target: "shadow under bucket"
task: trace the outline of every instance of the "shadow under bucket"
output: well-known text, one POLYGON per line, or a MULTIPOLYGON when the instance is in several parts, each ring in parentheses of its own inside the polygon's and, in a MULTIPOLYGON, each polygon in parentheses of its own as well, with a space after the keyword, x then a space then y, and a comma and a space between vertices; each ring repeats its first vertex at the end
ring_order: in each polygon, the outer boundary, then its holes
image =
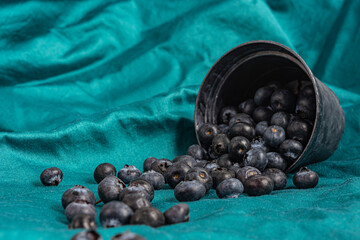
POLYGON ((269 41, 251 41, 238 46, 234 48, 221 57, 213 66, 208 73, 203 81, 197 96, 195 111, 195 129, 198 142, 201 144, 198 137, 198 131, 202 124, 209 123, 217 124, 218 119, 218 115, 222 107, 226 106, 237 105, 248 98, 252 98, 256 90, 271 81, 278 81, 287 86, 290 81, 299 80, 311 82, 315 92, 316 102, 316 115, 311 136, 302 153, 296 161, 287 168, 286 172, 292 171, 300 167, 325 160, 330 157, 337 148, 345 127, 345 119, 343 110, 340 105, 337 97, 332 90, 331 90, 313 75, 311 71, 302 58, 292 50, 278 43, 269 41))

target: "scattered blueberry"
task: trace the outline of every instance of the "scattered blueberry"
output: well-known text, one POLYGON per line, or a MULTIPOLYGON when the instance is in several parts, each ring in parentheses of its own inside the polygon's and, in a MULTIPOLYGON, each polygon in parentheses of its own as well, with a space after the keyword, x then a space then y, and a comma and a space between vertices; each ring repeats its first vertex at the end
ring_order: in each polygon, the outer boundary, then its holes
POLYGON ((285 188, 287 183, 287 178, 285 173, 279 169, 275 168, 267 168, 263 173, 263 174, 268 176, 273 180, 274 186, 274 190, 279 190, 285 188))
POLYGON ((188 205, 183 203, 181 203, 173 206, 164 212, 165 222, 167 225, 180 223, 184 222, 188 222, 190 217, 189 214, 190 210, 188 205))
POLYGON ((194 167, 196 164, 196 159, 189 155, 181 155, 179 156, 178 156, 173 159, 173 163, 181 162, 185 163, 191 167, 194 167))
POLYGON ((142 197, 139 196, 134 194, 129 194, 131 195, 125 195, 123 199, 122 198, 123 203, 127 204, 133 211, 137 211, 135 210, 145 207, 150 207, 151 205, 151 204, 146 198, 142 197))
POLYGON ((132 181, 136 179, 141 175, 141 171, 138 169, 133 165, 126 165, 128 164, 124 165, 124 168, 120 169, 118 173, 118 178, 122 180, 125 184, 127 184, 132 181))
POLYGON ((195 166, 196 167, 205 168, 205 167, 208 163, 208 161, 206 160, 196 160, 197 162, 195 166))
POLYGON ((233 161, 230 154, 224 154, 220 156, 217 160, 218 161, 216 161, 219 166, 224 168, 228 168, 232 166, 233 165, 233 161))
POLYGON ((130 186, 124 189, 124 190, 120 192, 118 200, 122 201, 125 197, 129 196, 133 196, 137 198, 146 198, 150 203, 152 199, 150 195, 144 188, 145 187, 139 186, 130 186))
POLYGON ((303 147, 301 143, 295 140, 290 139, 286 139, 280 146, 279 149, 280 153, 284 156, 284 158, 292 162, 296 160, 301 154, 303 150, 303 147))
POLYGON ((120 193, 126 188, 126 185, 118 178, 114 176, 108 176, 99 183, 98 188, 98 194, 101 200, 105 203, 109 202, 113 200, 118 200, 119 198, 120 193))
POLYGON ((176 185, 174 192, 175 198, 179 201, 183 202, 184 201, 195 201, 199 200, 205 195, 206 191, 205 185, 195 180, 192 181, 183 181, 176 185))
POLYGON ((213 181, 213 188, 216 189, 219 184, 226 179, 233 178, 235 177, 235 172, 231 170, 224 168, 214 168, 216 169, 212 169, 212 172, 211 170, 210 175, 213 181))
POLYGON ((249 124, 243 123, 236 123, 230 128, 229 132, 229 136, 232 138, 237 136, 241 136, 246 137, 250 142, 255 136, 255 129, 251 126, 249 124))
POLYGON ((65 209, 65 215, 69 222, 72 222, 73 218, 77 215, 83 214, 88 215, 89 215, 95 219, 96 217, 96 211, 94 207, 94 205, 86 203, 87 202, 77 201, 69 204, 65 209))
POLYGON ((90 215, 86 214, 78 214, 73 218, 71 222, 68 226, 69 229, 77 229, 81 228, 91 230, 95 230, 97 227, 97 225, 94 217, 90 215))
POLYGON ((63 174, 61 170, 59 168, 55 167, 45 169, 41 174, 40 177, 41 182, 46 186, 56 186, 61 182, 63 178, 63 174))
POLYGON ((96 199, 94 193, 87 188, 83 186, 79 185, 73 185, 75 186, 65 191, 63 195, 61 200, 63 208, 65 209, 67 206, 69 204, 76 201, 82 201, 90 204, 95 205, 96 199))
POLYGON ((228 178, 230 179, 226 179, 219 184, 216 189, 216 193, 219 198, 238 198, 239 195, 243 193, 244 189, 243 184, 238 179, 234 178, 228 178))
POLYGON ((244 156, 248 150, 250 150, 251 145, 248 139, 244 137, 240 136, 238 136, 233 138, 232 138, 228 146, 229 150, 229 152, 233 157, 239 161, 241 161, 244 156))
POLYGON ((213 139, 218 133, 218 129, 216 125, 208 123, 204 123, 200 128, 198 132, 198 136, 200 141, 204 146, 209 147, 211 144, 213 139))
POLYGON ((269 126, 269 123, 266 121, 262 121, 258 123, 257 123, 255 128, 255 132, 257 136, 263 136, 263 135, 265 131, 269 126))
POLYGON ((266 156, 266 152, 261 148, 253 148, 255 149, 251 149, 245 154, 244 161, 244 166, 249 166, 254 167, 260 170, 261 171, 263 171, 267 165, 268 161, 266 156))
POLYGON ((127 231, 126 232, 119 234, 114 235, 111 239, 112 240, 146 240, 145 238, 137 234, 127 231))
POLYGON ((201 168, 192 168, 186 173, 184 181, 191 181, 195 180, 205 185, 206 191, 207 191, 212 187, 213 183, 212 178, 208 172, 205 169, 201 168))
POLYGON ((184 180, 185 178, 186 173, 191 169, 191 167, 185 163, 181 162, 173 164, 171 167, 170 166, 165 174, 165 179, 171 188, 175 188, 177 184, 184 180))
POLYGON ((150 157, 146 159, 145 159, 143 163, 143 171, 145 172, 151 170, 151 167, 152 163, 156 161, 158 159, 154 157, 150 157))
POLYGON ((160 173, 164 176, 167 169, 172 165, 172 161, 171 161, 167 159, 158 159, 152 163, 151 166, 151 170, 153 170, 160 173))
POLYGON ((293 182, 296 187, 302 189, 313 188, 318 184, 319 178, 318 174, 315 172, 306 167, 302 167, 293 177, 293 182))
POLYGON ((193 144, 195 145, 191 145, 187 150, 187 155, 189 155, 196 159, 197 160, 206 160, 207 158, 207 154, 205 149, 199 145, 197 144, 193 144))
POLYGON ((215 154, 215 155, 219 156, 228 152, 228 145, 230 141, 226 134, 218 134, 213 138, 212 145, 212 149, 215 154))
POLYGON ((210 174, 210 173, 213 169, 221 167, 215 162, 210 162, 205 166, 205 170, 210 174))
POLYGON ((274 185, 272 179, 267 176, 263 175, 254 175, 246 180, 244 184, 245 192, 250 196, 259 196, 269 194, 273 191, 274 185))
POLYGON ((272 126, 268 127, 264 133, 263 138, 266 144, 273 148, 277 148, 286 138, 286 134, 284 129, 282 127, 273 125, 275 126, 272 126))
POLYGON ((93 230, 89 230, 91 231, 83 231, 76 234, 70 239, 72 240, 103 240, 103 239, 100 234, 93 230))
POLYGON ((270 168, 275 168, 279 169, 283 171, 285 171, 286 167, 287 167, 287 163, 286 162, 279 153, 275 152, 268 152, 266 155, 266 156, 268 160, 268 165, 265 167, 270 168))
POLYGON ((131 219, 130 224, 137 225, 147 225, 153 227, 159 227, 164 225, 165 223, 165 218, 163 214, 157 208, 153 207, 149 207, 145 208, 141 208, 137 210, 134 214, 131 219))
POLYGON ((100 221, 101 225, 105 228, 110 228, 125 225, 129 223, 131 218, 132 217, 134 213, 132 209, 129 206, 122 202, 118 201, 112 201, 107 203, 101 208, 99 216, 100 221))
POLYGON ((162 189, 165 183, 165 179, 163 175, 155 171, 151 170, 143 173, 139 178, 147 181, 151 184, 152 184, 155 190, 157 190, 162 189))
POLYGON ((247 179, 255 175, 261 175, 261 170, 260 172, 257 168, 249 166, 247 166, 239 169, 235 172, 236 174, 236 178, 238 179, 244 184, 247 179))
POLYGON ((233 116, 237 114, 237 110, 236 107, 231 106, 227 106, 223 108, 222 108, 219 115, 219 119, 221 123, 228 124, 230 120, 233 116))
POLYGON ((94 178, 97 183, 100 183, 105 177, 110 176, 116 176, 116 169, 112 164, 108 163, 103 163, 99 165, 98 165, 95 170, 94 173, 94 178))
POLYGON ((151 202, 153 200, 154 196, 154 189, 152 185, 152 184, 147 181, 143 179, 137 179, 130 182, 129 187, 142 187, 149 195, 150 199, 147 199, 151 202))

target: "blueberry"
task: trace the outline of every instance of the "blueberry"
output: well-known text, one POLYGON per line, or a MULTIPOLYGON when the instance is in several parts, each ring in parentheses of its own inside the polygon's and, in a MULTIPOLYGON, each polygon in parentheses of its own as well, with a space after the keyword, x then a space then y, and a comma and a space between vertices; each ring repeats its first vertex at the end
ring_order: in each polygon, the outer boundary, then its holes
POLYGON ((86 214, 79 214, 74 217, 73 218, 71 222, 68 226, 69 229, 78 229, 80 228, 92 230, 90 229, 96 229, 97 227, 97 225, 93 216, 86 214))
POLYGON ((96 217, 96 211, 93 205, 85 202, 80 201, 76 201, 69 204, 65 209, 65 215, 69 222, 71 222, 76 215, 85 214, 85 215, 89 215, 95 219, 96 217))
POLYGON ((137 198, 146 198, 150 203, 152 199, 148 192, 141 186, 130 186, 126 188, 119 194, 119 198, 118 200, 122 201, 125 197, 129 196, 133 196, 137 198))
POLYGON ((131 194, 124 196, 124 197, 122 201, 126 204, 134 211, 135 211, 138 209, 145 207, 151 207, 151 204, 146 198, 138 196, 138 195, 131 194))
POLYGON ((268 158, 268 163, 267 168, 275 168, 279 169, 283 171, 285 171, 286 167, 287 167, 287 163, 286 162, 279 153, 275 152, 269 152, 266 154, 267 160, 268 158))
POLYGON ((295 111, 297 115, 304 119, 309 119, 311 120, 315 119, 316 113, 316 101, 315 97, 311 97, 299 96, 297 99, 295 111))
POLYGON ((120 169, 118 173, 118 178, 122 180, 125 184, 127 184, 132 181, 136 179, 141 175, 141 171, 138 169, 133 165, 126 165, 128 164, 124 165, 124 168, 120 169))
POLYGON ((231 106, 227 106, 222 108, 219 114, 219 119, 220 123, 228 124, 230 120, 233 116, 237 114, 237 110, 236 107, 231 106))
POLYGON ((231 120, 230 118, 229 125, 230 127, 235 124, 238 123, 244 123, 249 124, 249 125, 254 127, 255 125, 254 121, 251 117, 250 115, 243 113, 238 113, 240 114, 236 114, 231 120))
POLYGON ((228 152, 228 145, 230 141, 227 136, 228 135, 223 134, 219 134, 213 138, 212 145, 212 149, 215 155, 219 156, 228 152))
POLYGON ((46 186, 56 186, 61 182, 63 178, 63 174, 61 170, 59 168, 55 167, 45 169, 41 174, 40 177, 41 182, 46 186))
POLYGON ((103 239, 100 234, 93 230, 89 231, 83 231, 76 234, 70 239, 72 240, 103 240, 103 239))
POLYGON ((196 164, 196 159, 189 155, 181 155, 179 156, 178 156, 173 159, 173 163, 181 162, 185 163, 191 167, 194 167, 196 164))
POLYGON ((73 185, 75 186, 70 189, 66 190, 62 196, 61 202, 64 209, 72 202, 79 201, 83 201, 93 205, 95 205, 96 199, 94 193, 87 188, 83 186, 79 185, 73 185))
POLYGON ((273 125, 273 126, 268 127, 264 133, 263 137, 266 144, 270 146, 271 147, 276 148, 286 139, 286 135, 285 131, 282 127, 273 125))
POLYGON ((240 170, 241 168, 241 167, 239 163, 234 163, 236 164, 231 165, 233 166, 227 167, 230 171, 231 170, 235 172, 235 176, 236 176, 236 172, 240 170))
POLYGON ((258 123, 257 123, 255 128, 255 132, 257 136, 263 136, 264 133, 267 128, 268 128, 269 124, 267 121, 262 121, 258 123))
POLYGON ((218 129, 216 125, 209 123, 205 123, 199 128, 198 135, 200 141, 203 146, 209 147, 211 144, 213 139, 218 133, 218 129))
POLYGON ((232 138, 237 136, 241 136, 246 137, 250 142, 255 136, 255 129, 251 126, 245 123, 239 123, 235 124, 230 128, 229 133, 230 137, 232 138))
POLYGON ((146 208, 141 208, 137 210, 134 214, 131 219, 130 224, 135 225, 147 225, 153 227, 159 227, 164 225, 165 223, 165 218, 161 211, 154 207, 148 207, 146 208))
POLYGON ((273 112, 272 110, 268 108, 263 106, 260 106, 256 108, 253 113, 252 116, 255 122, 260 122, 265 121, 270 122, 271 118, 273 114, 273 112))
POLYGON ((279 89, 275 90, 271 97, 271 106, 273 110, 277 112, 282 111, 289 112, 293 112, 295 108, 296 98, 294 94, 290 91, 286 89, 279 89))
POLYGON ((112 240, 146 240, 145 238, 137 234, 127 231, 126 232, 119 234, 114 235, 111 239, 112 240))
POLYGON ((315 97, 315 92, 313 86, 311 84, 307 84, 309 85, 304 86, 299 93, 299 96, 304 97, 315 97))
POLYGON ((214 160, 215 160, 217 156, 213 151, 212 147, 211 145, 208 149, 207 154, 208 152, 208 160, 211 160, 209 161, 214 160))
POLYGON ((295 140, 289 139, 287 139, 280 145, 279 150, 282 155, 285 159, 290 161, 293 162, 300 156, 303 150, 303 147, 301 143, 295 140))
POLYGON ((290 139, 293 139, 298 141, 304 145, 307 143, 311 135, 312 128, 311 127, 306 121, 300 119, 296 119, 290 123, 287 129, 287 133, 290 139))
POLYGON ((242 160, 245 154, 248 150, 250 150, 251 145, 248 139, 244 137, 240 136, 239 136, 232 138, 228 146, 229 150, 229 153, 236 159, 240 161, 241 160, 242 160))
POLYGON ((234 178, 230 178, 223 181, 218 185, 216 189, 216 193, 219 198, 238 198, 240 194, 242 194, 244 190, 243 184, 238 179, 234 178))
POLYGON ((251 166, 256 168, 260 170, 261 171, 263 171, 267 165, 268 160, 267 160, 266 156, 266 152, 262 149, 260 148, 256 148, 254 149, 250 149, 246 154, 244 160, 244 166, 251 166))
POLYGON ((188 222, 190 217, 189 214, 190 210, 188 205, 183 203, 181 203, 173 206, 164 212, 165 221, 167 225, 180 223, 184 222, 188 222))
POLYGON ((113 164, 107 163, 103 163, 99 165, 98 165, 95 170, 94 173, 94 178, 97 183, 100 183, 105 177, 110 176, 116 176, 116 169, 113 164))
POLYGON ((216 161, 219 166, 224 168, 228 168, 232 166, 233 165, 233 161, 230 155, 231 154, 224 154, 220 156, 217 160, 218 161, 216 161))
POLYGON ((260 172, 257 168, 249 166, 245 166, 247 167, 243 167, 236 171, 236 178, 238 179, 244 184, 247 179, 255 175, 261 175, 261 170, 260 172))
POLYGON ((184 201, 195 201, 199 200, 205 195, 206 191, 205 185, 195 180, 192 181, 183 181, 176 185, 174 192, 175 198, 179 201, 183 202, 184 201))
POLYGON ((210 174, 212 169, 219 168, 220 166, 215 162, 210 162, 205 166, 205 170, 210 174))
POLYGON ((146 159, 145 159, 143 163, 143 171, 145 172, 151 170, 151 167, 152 163, 156 161, 158 159, 154 157, 150 157, 146 159))
POLYGON ((283 189, 286 187, 287 182, 287 178, 285 173, 279 169, 275 168, 268 168, 262 173, 265 175, 266 175, 272 179, 274 184, 274 190, 278 190, 283 189))
POLYGON ((196 167, 205 168, 205 167, 208 163, 208 161, 206 160, 196 160, 197 162, 195 166, 196 167))
POLYGON ((213 188, 216 189, 219 184, 226 179, 233 178, 235 177, 235 172, 231 170, 224 168, 215 168, 217 169, 212 169, 211 173, 210 171, 210 176, 212 177, 213 183, 213 188))
POLYGON ((211 188, 213 183, 212 178, 208 172, 205 169, 201 168, 192 168, 186 173, 184 181, 191 181, 195 180, 205 185, 206 191, 207 191, 211 188))
POLYGON ((257 137, 253 139, 251 143, 251 149, 260 148, 266 152, 269 152, 270 150, 270 149, 265 143, 264 139, 261 137, 257 137))
POLYGON ((267 176, 263 175, 254 175, 246 180, 244 184, 245 192, 250 196, 259 196, 269 194, 273 191, 274 185, 272 179, 267 176))
POLYGON ((101 225, 105 228, 109 228, 116 227, 128 224, 130 220, 134 213, 132 209, 129 206, 122 202, 118 201, 113 201, 106 203, 101 209, 99 216, 100 221, 101 225))
POLYGON ((319 178, 318 174, 315 172, 306 167, 302 167, 293 177, 293 182, 296 187, 302 189, 313 188, 318 184, 319 178))
POLYGON ((172 161, 171 161, 167 159, 159 159, 157 160, 151 164, 151 170, 153 170, 160 173, 164 176, 167 169, 172 165, 172 161))
POLYGON ((274 91, 271 87, 266 87, 266 86, 258 89, 255 93, 254 97, 254 101, 257 105, 262 106, 266 106, 270 105, 270 99, 274 91))
POLYGON ((224 124, 220 124, 219 126, 218 124, 218 133, 221 134, 226 134, 226 136, 229 132, 230 127, 228 125, 224 124))
POLYGON ((282 87, 281 83, 280 83, 276 81, 271 81, 273 82, 269 82, 266 86, 272 88, 274 90, 278 89, 282 87))
POLYGON ((147 199, 151 202, 153 200, 154 196, 154 189, 152 185, 152 184, 147 181, 143 179, 137 179, 130 182, 129 187, 142 187, 148 194, 150 198, 147 199))
POLYGON ((286 129, 288 127, 289 121, 290 119, 288 114, 284 112, 277 112, 273 114, 271 120, 271 125, 274 125, 282 127, 284 129, 286 129))
POLYGON ((101 200, 105 203, 109 202, 113 200, 118 200, 120 194, 126 186, 120 179, 114 176, 108 176, 99 183, 98 188, 98 194, 101 200))
POLYGON ((139 178, 147 181, 151 184, 152 184, 155 190, 157 190, 162 189, 165 183, 165 179, 163 175, 155 171, 151 170, 150 171, 144 172, 139 178))
POLYGON ((206 160, 207 158, 207 153, 205 149, 199 145, 197 144, 193 144, 195 145, 191 145, 187 150, 187 155, 189 155, 196 159, 197 160, 206 160))
POLYGON ((253 99, 249 99, 245 101, 240 104, 238 108, 239 108, 240 112, 250 115, 251 115, 257 106, 256 105, 256 104, 253 99))
POLYGON ((165 175, 165 179, 171 188, 175 188, 177 184, 184 180, 185 178, 186 173, 192 168, 185 163, 181 162, 173 164, 171 167, 169 167, 165 175))

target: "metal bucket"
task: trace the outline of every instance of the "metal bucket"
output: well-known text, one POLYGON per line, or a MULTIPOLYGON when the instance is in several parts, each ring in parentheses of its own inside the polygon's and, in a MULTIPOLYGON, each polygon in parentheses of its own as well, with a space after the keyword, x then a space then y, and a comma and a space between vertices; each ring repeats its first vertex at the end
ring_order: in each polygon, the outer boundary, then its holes
POLYGON ((278 43, 270 41, 251 41, 238 46, 234 48, 222 56, 212 67, 203 81, 197 96, 195 111, 195 129, 198 142, 201 144, 198 137, 198 131, 202 124, 209 123, 217 124, 218 115, 221 108, 225 106, 236 105, 249 98, 252 98, 256 90, 268 82, 276 80, 285 84, 290 81, 299 79, 309 81, 314 88, 316 99, 316 115, 313 130, 310 138, 302 153, 296 161, 289 166, 286 171, 290 172, 300 167, 325 160, 330 157, 337 148, 345 127, 345 119, 343 110, 336 95, 325 85, 315 77, 302 58, 292 50, 278 43))

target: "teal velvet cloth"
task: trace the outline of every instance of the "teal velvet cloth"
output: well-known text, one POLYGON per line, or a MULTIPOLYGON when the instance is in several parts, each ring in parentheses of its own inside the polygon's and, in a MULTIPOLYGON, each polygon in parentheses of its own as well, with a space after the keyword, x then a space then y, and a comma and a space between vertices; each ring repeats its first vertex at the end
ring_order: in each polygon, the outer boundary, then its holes
MULTIPOLYGON (((360 159, 359 155, 360 77, 360 2, 336 0, 326 1, 259 1, 189 1, 115 1, 93 0, 89 1, 0 1, 0 239, 68 239, 80 230, 69 230, 60 201, 63 192, 75 184, 85 185, 97 194, 97 186, 93 179, 93 170, 102 162, 111 162, 119 169, 127 162, 142 168, 143 160, 151 156, 171 159, 186 152, 187 146, 196 143, 193 124, 194 105, 198 89, 207 72, 219 57, 230 49, 246 41, 262 39, 280 42, 293 49, 303 57, 318 78, 327 84, 338 96, 346 116, 346 129, 338 149, 329 160, 309 166, 320 174, 320 183, 315 189, 303 190, 294 189, 290 177, 287 190, 275 191, 270 196, 248 197, 244 194, 238 199, 220 200, 213 190, 200 201, 190 203, 190 222, 156 229, 144 226, 127 226, 111 229, 98 228, 104 239, 108 239, 115 234, 129 229, 150 239, 326 239, 360 238, 360 159), (43 187, 39 179, 40 174, 46 167, 60 167, 64 173, 63 182, 57 187, 43 187)), ((153 205, 163 211, 177 203, 170 188, 156 192, 153 205)))

